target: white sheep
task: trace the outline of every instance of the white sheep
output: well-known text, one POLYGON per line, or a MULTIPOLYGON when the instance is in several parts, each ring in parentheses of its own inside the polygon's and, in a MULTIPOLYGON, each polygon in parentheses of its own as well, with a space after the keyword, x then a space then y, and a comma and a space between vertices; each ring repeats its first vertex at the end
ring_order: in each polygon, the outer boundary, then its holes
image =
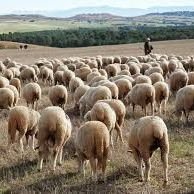
POLYGON ((138 84, 134 86, 130 92, 128 94, 125 99, 125 102, 128 104, 132 104, 133 108, 133 112, 134 114, 135 106, 135 105, 139 105, 144 109, 145 115, 146 116, 147 116, 147 112, 146 108, 149 103, 150 103, 151 107, 151 111, 153 116, 154 114, 155 96, 155 88, 151 85, 147 83, 141 83, 143 84, 138 84))
POLYGON ((20 97, 21 93, 21 83, 19 79, 17 78, 12 78, 14 79, 10 80, 10 85, 11 85, 15 86, 18 91, 20 97))
POLYGON ((26 136, 27 144, 28 146, 28 142, 29 136, 32 136, 32 148, 34 151, 34 145, 35 135, 37 134, 38 130, 38 124, 40 116, 40 114, 36 111, 30 109, 24 106, 17 106, 13 108, 12 108, 9 114, 8 123, 8 145, 11 146, 16 140, 16 134, 17 130, 19 132, 18 136, 18 140, 20 144, 20 148, 22 152, 24 151, 23 146, 23 137, 26 136))
POLYGON ((109 132, 105 124, 99 121, 88 121, 90 122, 86 122, 83 126, 81 126, 77 133, 75 140, 76 151, 78 156, 79 166, 79 171, 84 173, 84 177, 85 176, 85 172, 86 160, 89 160, 92 171, 92 175, 95 180, 97 179, 97 169, 102 170, 103 176, 105 180, 105 176, 106 164, 107 162, 110 143, 109 138, 110 140, 109 132))
POLYGON ((150 174, 151 164, 150 160, 153 153, 157 148, 160 148, 161 152, 161 159, 163 164, 164 174, 164 184, 167 184, 168 180, 168 164, 169 144, 168 137, 167 128, 165 124, 162 119, 156 116, 147 116, 141 118, 137 120, 132 128, 129 133, 129 137, 128 142, 129 146, 138 165, 138 169, 140 178, 141 181, 145 181, 146 182, 150 181, 150 174), (144 177, 143 168, 143 161, 145 164, 145 175, 144 177))
POLYGON ((19 93, 16 87, 12 85, 9 85, 5 87, 8 88, 11 90, 12 90, 12 91, 14 94, 14 99, 13 106, 17 106, 16 105, 19 99, 19 93))
POLYGON ((80 86, 84 85, 84 82, 78 77, 75 77, 71 78, 71 79, 69 83, 69 88, 70 92, 74 93, 76 89, 80 86))
POLYGON ((65 109, 65 106, 67 102, 68 94, 66 87, 62 85, 55 85, 57 86, 52 86, 49 91, 49 94, 48 95, 51 102, 53 106, 59 106, 64 109, 65 109))
POLYGON ((25 85, 23 89, 23 97, 25 100, 27 104, 28 107, 30 103, 31 105, 32 103, 32 108, 36 110, 38 109, 38 100, 42 99, 41 98, 41 86, 40 88, 39 84, 35 83, 30 83, 26 85, 25 85))
POLYGON ((39 155, 38 168, 40 170, 42 169, 43 161, 43 159, 46 159, 49 155, 53 154, 53 171, 54 169, 55 171, 58 154, 59 156, 59 164, 62 164, 62 156, 63 148, 66 143, 70 137, 72 128, 70 119, 60 107, 55 107, 51 106, 44 109, 42 113, 39 121, 38 142, 39 155))
POLYGON ((8 88, 0 88, 0 108, 5 109, 6 109, 10 110, 11 108, 12 106, 13 108, 14 98, 14 94, 12 90, 8 88))
POLYGON ((168 84, 164 82, 158 82, 153 85, 155 89, 155 99, 156 103, 158 106, 159 113, 161 116, 161 107, 163 101, 164 103, 164 112, 166 116, 166 106, 169 96, 169 91, 168 84))

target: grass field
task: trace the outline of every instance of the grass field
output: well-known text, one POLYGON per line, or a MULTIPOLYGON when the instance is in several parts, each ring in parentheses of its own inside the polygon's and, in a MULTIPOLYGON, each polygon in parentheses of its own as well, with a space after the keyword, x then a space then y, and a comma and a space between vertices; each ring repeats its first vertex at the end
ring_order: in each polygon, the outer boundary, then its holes
MULTIPOLYGON (((127 106, 127 115, 123 127, 123 131, 125 143, 123 145, 119 142, 115 143, 115 147, 107 167, 107 183, 100 182, 94 183, 90 178, 90 169, 88 168, 85 179, 82 175, 77 173, 77 164, 73 152, 72 140, 65 146, 63 166, 59 167, 59 165, 54 173, 50 170, 49 164, 44 164, 42 172, 38 172, 36 168, 37 160, 37 153, 27 149, 22 156, 18 151, 17 145, 8 154, 6 150, 7 140, 7 120, 8 112, 0 109, 0 193, 63 193, 155 193, 194 193, 194 113, 190 117, 190 124, 178 126, 176 117, 172 113, 174 109, 174 99, 170 98, 168 105, 167 116, 162 116, 168 128, 170 145, 169 164, 169 184, 166 188, 162 186, 163 176, 163 171, 160 159, 160 152, 157 150, 152 159, 151 180, 150 184, 144 184, 138 181, 137 170, 136 165, 131 154, 127 152, 128 148, 126 143, 129 130, 136 119, 143 116, 141 109, 137 108, 134 115, 132 115, 132 108, 127 106)), ((36 59, 40 57, 53 58, 58 58, 74 56, 79 56, 114 55, 125 55, 134 56, 141 55, 142 51, 138 48, 143 44, 132 44, 130 45, 125 45, 68 49, 58 49, 35 46, 31 46, 29 50, 23 51, 11 49, 0 50, 0 60, 9 57, 24 64, 33 64, 36 59)), ((156 51, 162 50, 165 54, 191 55, 194 46, 194 40, 188 41, 178 41, 160 42, 154 43, 156 51)), ((73 107, 72 94, 69 93, 68 102, 66 108, 66 112, 70 117, 73 127, 73 138, 80 125, 84 123, 80 118, 77 112, 73 111, 73 107)), ((40 80, 42 91, 42 97, 38 108, 40 112, 46 107, 51 104, 48 98, 48 93, 49 87, 43 85, 40 80)), ((25 105, 24 99, 20 98, 18 105, 25 105)))

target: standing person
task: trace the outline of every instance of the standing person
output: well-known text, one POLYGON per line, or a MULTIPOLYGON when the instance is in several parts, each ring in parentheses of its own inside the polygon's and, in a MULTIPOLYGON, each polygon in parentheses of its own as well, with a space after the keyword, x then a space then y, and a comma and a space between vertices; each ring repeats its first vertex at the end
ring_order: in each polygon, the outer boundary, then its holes
POLYGON ((150 38, 147 38, 145 42, 144 47, 145 55, 146 55, 150 54, 153 49, 153 47, 150 43, 150 38))

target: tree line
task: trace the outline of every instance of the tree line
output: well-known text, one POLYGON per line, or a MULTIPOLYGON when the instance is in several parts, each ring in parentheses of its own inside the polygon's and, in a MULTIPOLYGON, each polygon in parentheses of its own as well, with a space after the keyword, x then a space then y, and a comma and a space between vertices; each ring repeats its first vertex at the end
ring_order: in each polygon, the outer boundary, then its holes
POLYGON ((79 47, 92 46, 107 45, 131 43, 143 42, 146 37, 150 37, 154 41, 172 40, 187 39, 194 39, 194 26, 170 27, 137 27, 123 26, 125 27, 113 28, 94 28, 90 29, 86 28, 73 29, 69 30, 53 30, 45 31, 31 32, 17 33, 19 32, 4 34, 6 33, 0 34, 0 41, 9 41, 20 42, 30 44, 42 45, 47 46, 64 48, 67 47, 79 47))

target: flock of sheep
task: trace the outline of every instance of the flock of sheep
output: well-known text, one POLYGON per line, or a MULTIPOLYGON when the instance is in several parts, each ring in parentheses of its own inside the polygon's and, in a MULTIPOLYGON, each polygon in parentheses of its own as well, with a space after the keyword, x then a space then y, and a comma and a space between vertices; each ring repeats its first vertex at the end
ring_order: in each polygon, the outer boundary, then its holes
POLYGON ((129 57, 125 56, 107 57, 76 57, 50 60, 43 58, 36 61, 35 64, 28 66, 20 64, 7 58, 0 63, 0 108, 9 110, 8 123, 8 145, 10 150, 12 144, 18 141, 21 151, 24 152, 23 139, 26 138, 28 145, 31 137, 33 150, 38 149, 39 158, 38 163, 38 169, 41 170, 43 165, 43 160, 48 158, 51 154, 53 157, 53 170, 55 170, 58 158, 61 165, 62 159, 63 147, 72 135, 73 127, 70 119, 65 112, 68 96, 72 94, 74 101, 74 110, 79 112, 81 117, 85 122, 76 133, 74 140, 76 150, 76 154, 79 162, 79 170, 85 174, 85 168, 89 160, 92 171, 92 176, 96 181, 98 169, 102 171, 103 178, 105 178, 105 172, 110 150, 114 152, 113 135, 113 129, 117 134, 116 141, 118 138, 123 142, 122 128, 127 110, 131 104, 134 112, 137 105, 141 107, 145 116, 136 120, 133 126, 130 130, 128 139, 129 151, 133 154, 138 166, 140 180, 147 182, 150 178, 150 160, 153 153, 159 147, 161 151, 161 158, 164 170, 164 183, 168 183, 168 164, 169 144, 167 128, 161 117, 153 116, 156 111, 162 118, 166 113, 168 100, 170 95, 176 98, 175 102, 174 113, 179 120, 183 112, 187 123, 190 111, 194 109, 194 62, 193 57, 171 56, 155 54, 151 54, 147 56, 129 57), (38 110, 38 103, 41 98, 41 90, 40 83, 50 86, 48 96, 53 106, 49 106, 39 113, 38 110), (27 106, 16 106, 20 97, 26 100, 27 106), (151 112, 147 111, 149 103, 151 106, 151 112))

